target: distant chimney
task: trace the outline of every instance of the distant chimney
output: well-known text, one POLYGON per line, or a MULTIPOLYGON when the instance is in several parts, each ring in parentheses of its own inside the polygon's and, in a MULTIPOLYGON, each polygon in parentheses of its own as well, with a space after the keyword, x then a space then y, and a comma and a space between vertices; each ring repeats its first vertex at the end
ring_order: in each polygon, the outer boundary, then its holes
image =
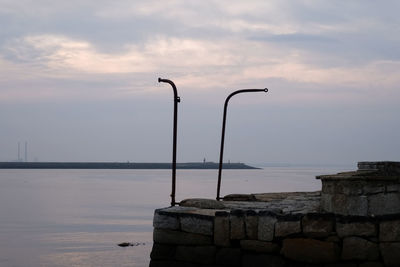
POLYGON ((29 161, 28 160, 27 147, 27 142, 25 142, 25 162, 29 161))
POLYGON ((17 161, 19 162, 21 160, 20 153, 20 142, 18 142, 18 154, 17 161))

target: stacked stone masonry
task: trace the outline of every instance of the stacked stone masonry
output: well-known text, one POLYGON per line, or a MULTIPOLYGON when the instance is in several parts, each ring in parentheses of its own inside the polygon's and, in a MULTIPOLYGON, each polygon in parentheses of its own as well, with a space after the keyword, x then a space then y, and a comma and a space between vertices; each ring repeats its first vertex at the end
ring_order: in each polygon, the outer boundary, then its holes
POLYGON ((239 195, 226 196, 223 201, 192 199, 181 202, 180 206, 155 210, 154 221, 154 243, 151 255, 151 266, 272 266, 283 267, 290 266, 359 267, 400 266, 400 214, 389 209, 385 214, 376 214, 368 213, 359 215, 337 212, 326 211, 323 206, 324 188, 321 192, 239 195))

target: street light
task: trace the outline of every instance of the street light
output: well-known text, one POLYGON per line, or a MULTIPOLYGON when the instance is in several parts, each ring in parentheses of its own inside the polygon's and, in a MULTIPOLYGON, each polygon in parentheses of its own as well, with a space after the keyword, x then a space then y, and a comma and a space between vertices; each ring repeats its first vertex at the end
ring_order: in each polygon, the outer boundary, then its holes
POLYGON ((223 199, 220 197, 221 177, 222 173, 223 157, 224 144, 225 134, 226 116, 228 103, 231 97, 232 97, 237 94, 241 93, 256 92, 268 92, 267 88, 263 89, 244 89, 238 90, 232 93, 226 98, 224 106, 223 120, 222 129, 221 141, 220 152, 219 169, 218 176, 217 191, 217 195, 216 199, 218 200, 223 199))
POLYGON ((173 146, 172 167, 172 183, 171 202, 171 206, 175 206, 176 202, 175 201, 176 178, 176 153, 177 133, 177 113, 178 103, 180 102, 180 98, 177 93, 177 89, 174 83, 170 80, 166 79, 158 78, 158 82, 168 83, 172 86, 174 93, 174 111, 173 132, 173 146))

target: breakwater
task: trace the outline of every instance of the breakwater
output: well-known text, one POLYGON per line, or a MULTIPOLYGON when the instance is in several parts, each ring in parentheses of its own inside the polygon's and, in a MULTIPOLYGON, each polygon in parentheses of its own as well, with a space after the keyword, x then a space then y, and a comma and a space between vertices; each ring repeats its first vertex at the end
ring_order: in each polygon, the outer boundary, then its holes
MULTIPOLYGON (((0 162, 0 169, 172 169, 172 163, 147 163, 125 162, 0 162)), ((218 169, 218 163, 210 162, 191 162, 187 163, 177 163, 177 169, 218 169)), ((247 165, 243 163, 224 163, 223 166, 224 169, 256 169, 258 168, 247 165)))
POLYGON ((182 201, 179 206, 163 208, 155 211, 153 223, 154 229, 154 241, 150 266, 327 266, 349 266, 356 267, 379 266, 400 266, 400 162, 363 162, 358 165, 358 171, 316 177, 322 181, 322 190, 314 192, 273 193, 244 195, 238 194, 225 196, 223 201, 204 199, 190 199, 182 201))

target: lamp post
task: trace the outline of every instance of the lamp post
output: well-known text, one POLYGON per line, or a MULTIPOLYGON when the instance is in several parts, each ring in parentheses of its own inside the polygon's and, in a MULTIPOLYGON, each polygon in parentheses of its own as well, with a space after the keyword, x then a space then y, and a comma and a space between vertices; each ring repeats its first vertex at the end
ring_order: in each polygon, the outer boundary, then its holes
POLYGON ((232 97, 237 94, 241 93, 256 92, 268 92, 267 88, 263 89, 244 89, 238 90, 232 93, 226 98, 224 106, 223 119, 222 129, 221 140, 220 152, 219 169, 218 174, 217 191, 217 195, 216 199, 218 200, 222 199, 220 196, 221 179, 223 162, 223 158, 224 144, 225 134, 226 116, 228 103, 231 97, 232 97))
POLYGON ((172 86, 174 94, 174 110, 173 131, 173 146, 172 167, 172 191, 170 197, 171 195, 171 206, 175 206, 176 202, 175 201, 176 178, 176 153, 177 133, 177 118, 178 104, 180 101, 180 97, 178 96, 177 89, 174 83, 170 80, 166 79, 158 78, 158 82, 168 83, 172 86))

